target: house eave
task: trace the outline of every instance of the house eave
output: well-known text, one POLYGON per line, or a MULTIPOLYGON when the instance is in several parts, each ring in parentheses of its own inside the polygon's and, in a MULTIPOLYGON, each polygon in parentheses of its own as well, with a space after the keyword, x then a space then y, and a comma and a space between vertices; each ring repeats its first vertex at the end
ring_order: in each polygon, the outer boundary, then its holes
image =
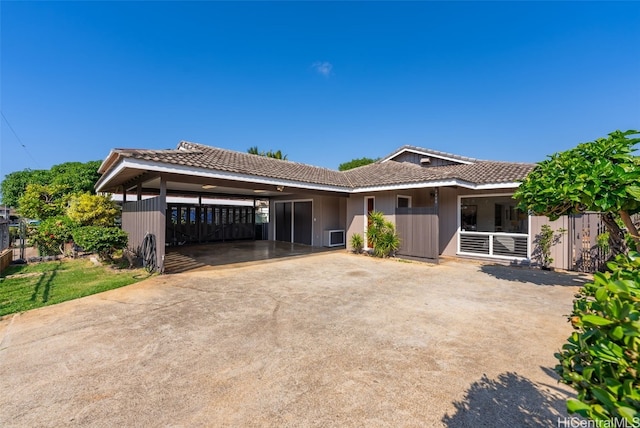
POLYGON ((100 179, 96 185, 96 192, 104 191, 105 188, 114 187, 110 184, 124 169, 140 170, 146 172, 154 172, 160 174, 191 175, 205 179, 217 179, 247 183, 252 183, 265 185, 282 186, 304 190, 324 191, 342 193, 347 193, 351 190, 346 187, 311 183, 293 180, 280 179, 262 176, 252 175, 180 165, 159 163, 151 161, 136 159, 122 159, 119 163, 100 179))
POLYGON ((512 189, 516 188, 521 184, 518 182, 492 183, 477 184, 455 179, 456 180, 445 180, 422 182, 408 183, 374 186, 368 186, 356 187, 349 192, 354 194, 384 191, 389 191, 409 189, 447 187, 451 187, 455 186, 473 190, 512 189))

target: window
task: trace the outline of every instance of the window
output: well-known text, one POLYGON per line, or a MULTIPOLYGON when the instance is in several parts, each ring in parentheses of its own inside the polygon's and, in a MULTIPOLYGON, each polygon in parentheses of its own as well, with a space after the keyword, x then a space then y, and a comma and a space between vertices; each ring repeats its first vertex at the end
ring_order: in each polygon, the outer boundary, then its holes
POLYGON ((477 205, 463 204, 461 207, 461 227, 462 231, 477 231, 477 205))
POLYGON ((409 196, 398 195, 397 198, 397 208, 410 208, 411 206, 411 197, 409 196))
POLYGON ((460 229, 464 231, 517 233, 528 234, 528 217, 526 213, 521 211, 516 208, 517 202, 509 196, 489 196, 485 197, 462 197, 460 200, 460 229))

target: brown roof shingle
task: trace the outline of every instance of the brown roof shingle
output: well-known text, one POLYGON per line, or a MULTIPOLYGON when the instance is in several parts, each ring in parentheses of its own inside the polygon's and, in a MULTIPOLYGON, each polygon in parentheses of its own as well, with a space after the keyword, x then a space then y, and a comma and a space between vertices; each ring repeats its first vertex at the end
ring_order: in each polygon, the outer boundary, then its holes
POLYGON ((464 164, 435 167, 423 167, 415 164, 387 161, 368 165, 350 170, 345 173, 354 187, 370 187, 447 180, 459 180, 474 184, 507 183, 521 180, 536 166, 532 164, 486 161, 481 161, 471 164, 464 164))
POLYGON ((182 141, 175 150, 148 150, 122 149, 118 151, 122 156, 137 159, 220 171, 308 183, 342 187, 348 189, 350 184, 346 177, 339 171, 288 161, 281 160, 235 151, 182 141))

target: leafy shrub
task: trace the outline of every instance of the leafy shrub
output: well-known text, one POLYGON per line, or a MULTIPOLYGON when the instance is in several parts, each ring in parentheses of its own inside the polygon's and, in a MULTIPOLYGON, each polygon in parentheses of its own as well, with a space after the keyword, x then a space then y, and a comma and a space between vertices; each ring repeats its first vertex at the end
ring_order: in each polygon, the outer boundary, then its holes
POLYGON ((367 229, 367 237, 368 243, 373 249, 374 255, 378 257, 387 257, 393 254, 400 247, 400 241, 395 231, 394 224, 386 220, 383 213, 378 211, 372 211, 369 215, 369 225, 367 229))
POLYGON ((362 252, 364 245, 363 236, 357 233, 354 233, 351 238, 350 243, 354 253, 359 254, 362 252))
POLYGON ((111 260, 111 254, 116 250, 124 249, 127 245, 128 241, 128 234, 117 227, 84 226, 78 228, 74 231, 73 238, 76 243, 86 251, 97 253, 103 260, 111 260))
POLYGON ((77 224, 65 216, 58 216, 49 218, 41 222, 38 226, 30 228, 30 238, 34 246, 38 248, 41 255, 47 256, 52 255, 62 254, 64 250, 64 243, 72 239, 73 232, 77 224))
POLYGON ((577 399, 567 401, 567 411, 598 421, 609 421, 613 418, 623 418, 635 427, 640 417, 640 382, 637 377, 640 370, 640 252, 628 255, 618 255, 614 261, 607 264, 610 272, 595 274, 593 283, 585 284, 575 299, 571 321, 575 329, 560 353, 554 354, 560 363, 554 368, 561 377, 561 382, 568 384, 578 392, 577 399))
POLYGON ((114 226, 116 217, 119 215, 119 209, 116 203, 112 200, 110 195, 94 195, 87 193, 71 196, 67 210, 67 215, 73 220, 84 226, 92 225, 93 226, 114 226))
POLYGON ((63 215, 68 198, 67 187, 60 185, 52 185, 28 184, 24 192, 20 197, 18 201, 19 211, 22 217, 40 220, 45 220, 54 217, 63 215))

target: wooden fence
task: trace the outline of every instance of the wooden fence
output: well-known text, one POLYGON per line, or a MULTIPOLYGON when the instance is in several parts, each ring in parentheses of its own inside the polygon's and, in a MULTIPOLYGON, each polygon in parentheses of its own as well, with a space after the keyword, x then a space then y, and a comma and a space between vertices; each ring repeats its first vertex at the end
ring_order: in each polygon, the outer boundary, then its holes
POLYGON ((4 272, 4 271, 11 263, 13 259, 13 251, 10 249, 6 249, 1 251, 0 252, 0 272, 4 272))
POLYGON ((0 220, 0 252, 10 247, 10 241, 9 222, 5 220, 0 220))

